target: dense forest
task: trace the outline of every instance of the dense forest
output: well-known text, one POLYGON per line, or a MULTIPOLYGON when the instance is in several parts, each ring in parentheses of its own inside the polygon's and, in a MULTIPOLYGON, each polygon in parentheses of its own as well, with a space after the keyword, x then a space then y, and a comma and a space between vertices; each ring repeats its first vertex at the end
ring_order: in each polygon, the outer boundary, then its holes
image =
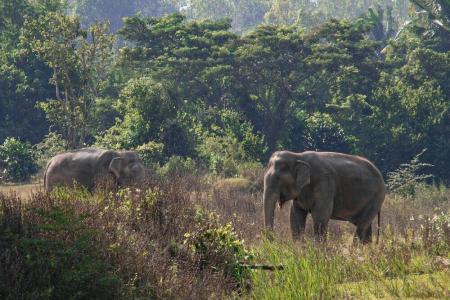
POLYGON ((89 146, 117 149, 138 149, 148 164, 163 164, 174 157, 185 162, 198 162, 217 175, 234 176, 252 164, 264 164, 272 152, 279 149, 336 151, 362 155, 374 161, 385 175, 423 152, 419 159, 427 164, 426 172, 434 175, 433 180, 450 182, 450 5, 448 1, 375 1, 213 0, 170 1, 166 0, 140 1, 72 0, 67 3, 56 0, 0 0, 0 138, 3 169, 10 171, 9 180, 29 178, 25 175, 38 169, 33 161, 26 170, 8 170, 7 151, 32 152, 37 163, 50 153, 89 146))

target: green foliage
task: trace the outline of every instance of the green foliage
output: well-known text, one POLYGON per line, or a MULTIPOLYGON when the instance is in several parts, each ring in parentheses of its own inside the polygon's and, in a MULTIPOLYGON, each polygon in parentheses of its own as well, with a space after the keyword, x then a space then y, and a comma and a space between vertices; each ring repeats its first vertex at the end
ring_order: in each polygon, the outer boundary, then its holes
MULTIPOLYGON (((232 177, 238 174, 241 164, 248 162, 256 162, 263 159, 266 151, 264 139, 258 134, 253 134, 253 127, 250 122, 246 122, 240 114, 227 109, 216 112, 217 116, 217 120, 212 120, 209 128, 204 128, 200 138, 202 141, 197 148, 199 157, 207 162, 210 170, 214 173, 228 177, 232 177)), ((209 112, 214 114, 214 110, 209 112)))
POLYGON ((433 172, 437 180, 447 182, 450 177, 449 110, 450 44, 445 26, 447 6, 439 1, 415 1, 431 14, 411 15, 411 21, 389 41, 407 17, 408 1, 341 1, 243 0, 185 1, 165 0, 148 3, 120 0, 102 10, 104 0, 70 1, 74 12, 83 13, 82 20, 62 14, 56 0, 39 3, 16 0, 12 2, 1 1, 0 61, 0 139, 15 135, 25 141, 40 142, 48 131, 60 133, 70 148, 91 144, 114 149, 135 148, 151 141, 163 145, 163 160, 175 155, 203 160, 214 173, 227 176, 236 176, 244 163, 265 162, 273 151, 283 149, 298 151, 316 149, 358 153, 369 158, 386 174, 422 149, 427 148, 424 159, 435 166, 433 172), (117 52, 112 51, 113 37, 104 23, 85 28, 80 23, 90 24, 99 19, 111 18, 116 30, 121 23, 120 16, 132 14, 138 10, 143 14, 126 18, 118 34, 123 40, 117 46, 117 52), (175 8, 181 9, 187 15, 175 14, 156 17, 175 8), (38 100, 48 119, 35 108, 38 100), (237 36, 232 30, 246 33, 237 36), (266 24, 249 28, 262 22, 266 24))
POLYGON ((93 238, 95 233, 83 227, 80 218, 68 210, 56 207, 47 211, 42 210, 35 213, 42 219, 40 224, 36 224, 34 228, 29 229, 40 234, 34 237, 21 237, 18 242, 18 248, 24 259, 24 273, 27 277, 24 282, 28 281, 33 283, 34 288, 28 288, 22 291, 25 297, 50 298, 77 298, 94 297, 100 299, 109 299, 117 296, 121 282, 113 273, 108 271, 108 267, 98 256, 93 238), (64 239, 68 235, 75 236, 70 239, 64 239), (45 237, 51 233, 50 239, 45 237))
POLYGON ((243 241, 239 239, 233 228, 232 224, 220 225, 218 221, 218 216, 212 213, 208 213, 200 209, 196 213, 196 231, 185 233, 185 239, 183 243, 190 251, 193 258, 201 268, 208 266, 212 266, 224 270, 228 276, 231 276, 240 282, 248 276, 248 272, 239 264, 245 261, 251 260, 254 256, 252 252, 244 247, 243 241))
POLYGON ((206 137, 203 142, 198 148, 198 150, 200 157, 206 160, 210 169, 213 173, 222 175, 226 177, 232 177, 236 175, 238 170, 237 170, 239 163, 244 161, 245 154, 240 143, 231 137, 212 136, 210 137, 206 137))
POLYGON ((319 151, 331 151, 347 153, 351 152, 351 148, 352 142, 350 136, 344 132, 341 125, 336 122, 330 114, 316 112, 309 116, 304 111, 297 114, 295 122, 300 123, 295 125, 289 135, 290 141, 288 142, 289 148, 295 151, 302 151, 306 150, 319 151))
POLYGON ((76 148, 82 146, 89 133, 93 112, 95 108, 95 101, 101 91, 102 85, 105 81, 112 53, 112 48, 114 37, 108 34, 108 27, 106 23, 96 24, 85 30, 81 29, 78 18, 51 12, 36 19, 30 19, 26 21, 21 39, 23 43, 29 43, 32 51, 40 57, 54 72, 50 82, 56 86, 56 98, 39 104, 40 108, 44 110, 50 122, 57 127, 67 141, 70 148, 76 148))
POLYGON ((97 137, 97 144, 108 148, 119 149, 136 147, 150 140, 156 141, 160 140, 160 135, 165 123, 176 115, 176 107, 169 95, 165 86, 147 77, 139 77, 141 78, 132 79, 124 86, 121 92, 119 101, 115 104, 117 109, 122 117, 116 119, 116 124, 108 129, 104 135, 97 137))
POLYGON ((26 43, 19 42, 24 22, 27 17, 36 18, 50 11, 57 11, 61 9, 61 0, 50 0, 38 3, 34 1, 20 0, 1 0, 0 5, 0 143, 9 136, 17 136, 22 140, 34 143, 39 142, 48 131, 48 124, 45 119, 45 114, 34 106, 37 102, 54 96, 54 89, 49 82, 51 71, 37 55, 33 54, 26 43))
POLYGON ((67 150, 67 142, 63 139, 61 135, 54 132, 50 132, 50 133, 46 135, 44 139, 39 144, 35 145, 36 151, 39 157, 38 164, 39 166, 44 167, 49 159, 58 154, 63 152, 67 150))
POLYGON ((21 182, 29 180, 31 176, 38 171, 38 165, 36 161, 36 154, 33 148, 30 144, 22 142, 14 138, 7 138, 1 146, 0 144, 0 181, 6 181, 21 182))
POLYGON ((175 176, 181 176, 191 174, 189 175, 194 175, 198 172, 194 161, 190 158, 185 158, 178 156, 171 156, 166 163, 157 170, 157 172, 160 177, 172 178, 175 176))
POLYGON ((164 156, 164 144, 151 141, 149 142, 141 145, 136 148, 137 153, 138 152, 139 156, 147 166, 152 166, 159 165, 163 163, 165 159, 164 156))
POLYGON ((414 195, 418 184, 427 181, 434 176, 430 174, 418 174, 424 167, 433 167, 433 165, 431 164, 421 162, 420 159, 426 150, 426 148, 419 153, 413 157, 411 161, 408 163, 401 164, 399 168, 393 171, 388 173, 387 186, 390 191, 401 195, 410 197, 414 195))
MULTIPOLYGON (((210 19, 217 20, 227 18, 232 20, 232 26, 234 31, 239 32, 244 32, 261 23, 263 20, 264 15, 269 7, 271 1, 261 0, 252 0, 248 1, 234 0, 194 0, 189 2, 189 6, 182 11, 190 18, 199 20, 204 19, 210 19)), ((179 3, 184 1, 173 1, 179 3)))

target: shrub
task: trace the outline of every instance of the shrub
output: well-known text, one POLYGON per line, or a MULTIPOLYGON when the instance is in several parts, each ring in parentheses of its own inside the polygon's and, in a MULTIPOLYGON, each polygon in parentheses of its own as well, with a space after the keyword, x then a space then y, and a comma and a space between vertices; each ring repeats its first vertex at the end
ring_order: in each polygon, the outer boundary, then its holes
POLYGON ((196 147, 200 158, 204 160, 208 165, 209 169, 212 173, 226 177, 233 177, 239 174, 240 170, 239 165, 250 162, 260 162, 265 156, 267 149, 264 139, 259 133, 254 133, 253 126, 248 122, 238 113, 231 110, 224 109, 220 111, 212 111, 211 113, 217 120, 212 121, 210 127, 200 129, 199 140, 203 141, 196 147))
POLYGON ((20 206, 13 207, 14 200, 7 203, 7 199, 0 195, 2 205, 0 209, 0 235, 10 239, 3 240, 0 251, 0 298, 5 299, 106 299, 117 298, 122 285, 121 279, 112 272, 111 267, 101 256, 96 246, 96 231, 85 224, 89 214, 83 214, 75 208, 54 198, 43 199, 39 197, 32 199, 32 203, 21 210, 20 206), (6 226, 17 222, 20 226, 6 226))
POLYGON ((450 213, 441 211, 442 212, 436 213, 430 217, 425 217, 424 223, 421 227, 423 244, 433 252, 433 253, 444 256, 448 254, 450 250, 450 213))
POLYGON ((173 156, 169 158, 166 164, 165 164, 156 171, 160 177, 165 177, 169 176, 180 175, 195 174, 197 171, 194 161, 190 158, 185 158, 178 156, 173 156))
POLYGON ((38 166, 36 160, 36 154, 31 145, 20 141, 14 138, 7 138, 1 146, 0 144, 0 181, 24 182, 30 179, 31 175, 35 174, 38 170, 38 166))
POLYGON ((351 151, 351 142, 340 125, 334 121, 329 114, 315 113, 306 119, 306 129, 304 133, 304 149, 309 150, 332 151, 347 153, 351 151))
POLYGON ((219 270, 224 270, 226 275, 232 277, 236 280, 240 281, 245 278, 246 273, 244 268, 240 265, 241 261, 247 261, 253 258, 253 253, 245 248, 242 240, 239 240, 230 222, 221 226, 218 220, 218 216, 213 213, 208 213, 201 209, 197 209, 195 231, 184 234, 185 238, 183 244, 187 246, 191 252, 192 257, 201 268, 210 265, 219 270))
POLYGON ((417 185, 433 177, 432 175, 426 174, 419 174, 420 170, 425 167, 430 167, 434 165, 420 162, 421 155, 427 150, 425 149, 415 156, 413 158, 409 163, 401 164, 399 168, 393 171, 388 173, 387 186, 390 191, 405 196, 413 196, 415 193, 417 185))
POLYGON ((346 153, 350 152, 354 144, 353 137, 346 134, 340 124, 336 122, 330 114, 317 112, 309 114, 305 111, 298 111, 288 123, 286 133, 281 143, 284 148, 299 152, 307 150, 324 151, 333 151, 346 153))
POLYGON ((186 178, 175 176, 167 180, 151 179, 138 189, 127 188, 116 191, 98 190, 93 194, 80 190, 57 189, 47 194, 35 194, 29 201, 22 203, 19 199, 5 196, 0 193, 0 298, 46 298, 71 299, 75 298, 142 299, 205 299, 213 295, 222 298, 237 291, 244 272, 236 262, 246 258, 242 242, 230 225, 224 225, 204 212, 200 215, 197 211, 188 188, 196 189, 194 185, 185 186, 186 178), (207 248, 206 252, 198 248, 196 252, 191 252, 191 248, 183 245, 186 233, 193 233, 196 241, 202 241, 207 248), (17 206, 6 204, 9 200, 17 206), (192 289, 185 289, 188 284, 192 289))
POLYGON ((165 158, 164 155, 164 144, 155 142, 153 141, 148 142, 148 143, 141 145, 136 148, 136 150, 143 161, 147 166, 153 166, 158 165, 163 163, 165 158))
POLYGON ((38 164, 39 166, 44 167, 49 159, 58 154, 64 152, 68 148, 67 143, 62 137, 61 135, 54 132, 50 132, 42 141, 42 142, 36 145, 37 154, 39 155, 38 164))

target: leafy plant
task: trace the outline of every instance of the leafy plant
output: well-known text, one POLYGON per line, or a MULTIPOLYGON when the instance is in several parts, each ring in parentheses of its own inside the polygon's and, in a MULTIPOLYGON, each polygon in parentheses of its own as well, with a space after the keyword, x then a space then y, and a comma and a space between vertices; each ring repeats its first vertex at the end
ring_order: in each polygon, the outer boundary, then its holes
POLYGON ((38 165, 36 161, 36 154, 33 148, 30 144, 22 142, 14 138, 7 138, 1 146, 0 144, 0 181, 6 181, 21 182, 29 180, 31 176, 38 171, 38 165))
POLYGON ((240 281, 246 276, 245 270, 240 264, 243 260, 247 261, 253 258, 254 254, 249 250, 245 248, 242 240, 239 240, 231 223, 220 225, 218 221, 218 216, 213 213, 208 213, 202 209, 198 209, 196 217, 197 223, 196 230, 185 234, 185 239, 183 243, 190 249, 192 257, 198 264, 202 268, 212 266, 220 270, 225 270, 226 274, 240 281))
POLYGON ((78 17, 51 12, 36 19, 30 17, 25 23, 22 38, 22 43, 27 43, 35 54, 43 60, 53 71, 51 82, 56 88, 56 99, 39 102, 39 107, 45 111, 48 119, 62 134, 70 148, 76 148, 84 145, 92 124, 96 98, 99 96, 108 74, 112 55, 112 48, 114 41, 114 36, 110 35, 107 23, 100 23, 93 25, 86 30, 82 29, 78 17))
POLYGON ((44 167, 48 160, 57 154, 64 152, 67 148, 67 143, 60 134, 53 132, 49 132, 42 141, 42 142, 36 145, 35 147, 39 157, 38 164, 42 167, 44 167))
POLYGON ((164 144, 155 142, 154 141, 150 141, 150 142, 141 145, 136 148, 136 150, 138 153, 140 157, 146 165, 151 166, 161 164, 163 163, 165 158, 164 155, 164 144))
POLYGON ((178 156, 173 156, 169 158, 166 164, 165 164, 156 171, 162 177, 168 177, 176 175, 180 175, 195 174, 197 170, 196 171, 195 162, 190 158, 185 158, 178 156))

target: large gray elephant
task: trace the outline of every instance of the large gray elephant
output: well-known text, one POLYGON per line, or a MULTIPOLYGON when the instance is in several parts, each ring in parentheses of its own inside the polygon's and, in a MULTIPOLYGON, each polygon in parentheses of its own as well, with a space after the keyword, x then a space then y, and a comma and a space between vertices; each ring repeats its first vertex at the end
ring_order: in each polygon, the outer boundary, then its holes
POLYGON ((44 185, 46 190, 50 191, 56 186, 73 186, 75 183, 85 187, 91 191, 95 186, 96 180, 101 179, 111 173, 114 177, 118 185, 127 185, 144 179, 145 171, 144 165, 135 151, 120 151, 89 149, 83 149, 56 155, 48 163, 44 175, 44 185))
POLYGON ((275 205, 278 201, 281 207, 287 200, 293 200, 290 215, 290 221, 293 238, 297 239, 304 233, 307 214, 311 212, 315 235, 323 238, 327 230, 327 225, 330 219, 343 220, 348 221, 356 225, 356 236, 364 243, 371 242, 372 230, 371 223, 378 214, 378 229, 380 225, 380 210, 385 197, 386 190, 383 178, 379 170, 367 159, 357 156, 331 152, 319 152, 309 151, 301 153, 297 153, 286 151, 278 151, 271 156, 264 179, 264 200, 265 227, 273 231, 275 205))

